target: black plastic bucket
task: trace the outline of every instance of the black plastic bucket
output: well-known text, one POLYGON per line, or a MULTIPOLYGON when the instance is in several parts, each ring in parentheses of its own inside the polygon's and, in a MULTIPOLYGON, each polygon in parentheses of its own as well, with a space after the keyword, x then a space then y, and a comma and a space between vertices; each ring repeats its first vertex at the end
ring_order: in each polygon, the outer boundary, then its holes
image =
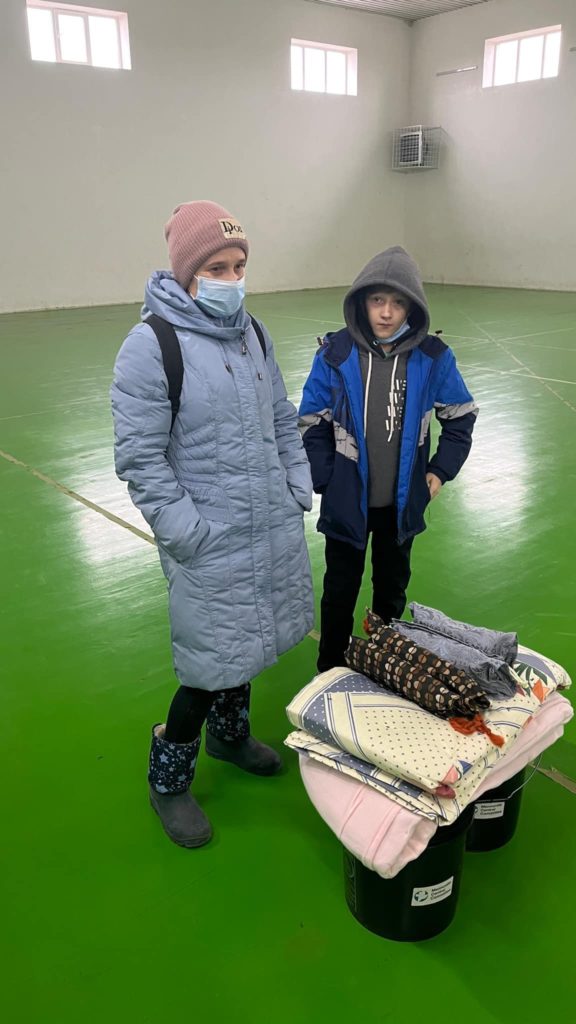
POLYGON ((474 809, 474 816, 466 838, 466 850, 472 852, 484 852, 500 848, 510 841, 516 830, 519 816, 525 778, 525 768, 498 788, 488 791, 472 805, 474 809))
POLYGON ((472 819, 472 807, 468 807, 452 825, 438 828, 426 850, 414 861, 410 863, 393 879, 385 879, 366 867, 348 851, 344 849, 345 890, 348 907, 356 919, 365 927, 379 936, 397 941, 418 941, 430 938, 444 931, 452 921, 456 912, 464 855, 466 832, 472 819))

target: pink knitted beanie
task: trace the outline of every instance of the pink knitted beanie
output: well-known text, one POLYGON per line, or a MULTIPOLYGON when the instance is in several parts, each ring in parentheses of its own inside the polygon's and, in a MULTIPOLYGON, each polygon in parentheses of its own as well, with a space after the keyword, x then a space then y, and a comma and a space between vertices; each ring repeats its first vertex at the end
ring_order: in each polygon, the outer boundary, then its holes
POLYGON ((180 285, 187 291, 196 272, 213 254, 223 248, 240 247, 248 257, 249 248, 245 233, 239 222, 223 207, 211 201, 193 201, 177 206, 165 227, 165 235, 168 245, 170 263, 173 275, 180 285))

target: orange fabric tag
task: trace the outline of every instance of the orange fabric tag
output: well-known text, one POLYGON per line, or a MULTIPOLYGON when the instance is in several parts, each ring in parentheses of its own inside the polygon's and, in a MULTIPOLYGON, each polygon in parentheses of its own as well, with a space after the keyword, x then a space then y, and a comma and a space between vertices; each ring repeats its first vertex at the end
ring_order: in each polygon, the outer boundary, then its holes
POLYGON ((461 734, 468 735, 475 733, 485 734, 493 744, 499 747, 503 746, 505 741, 503 737, 491 731, 480 714, 476 714, 473 719, 467 719, 459 717, 453 717, 448 720, 453 729, 461 734))

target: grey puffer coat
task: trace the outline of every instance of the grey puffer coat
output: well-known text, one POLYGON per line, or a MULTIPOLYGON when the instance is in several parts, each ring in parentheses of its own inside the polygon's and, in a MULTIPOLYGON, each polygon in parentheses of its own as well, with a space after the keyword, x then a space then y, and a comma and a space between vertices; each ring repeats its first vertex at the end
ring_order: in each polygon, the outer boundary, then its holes
POLYGON ((176 674, 181 684, 213 690, 235 687, 251 679, 304 637, 313 624, 313 602, 310 567, 303 529, 303 512, 312 506, 312 486, 308 460, 298 432, 296 410, 289 401, 269 336, 266 331, 266 360, 245 309, 224 321, 207 316, 167 272, 159 271, 148 282, 143 318, 152 311, 175 326, 183 354, 184 374, 180 409, 171 435, 171 409, 159 345, 150 327, 143 322, 132 328, 117 357, 111 394, 115 429, 115 460, 118 477, 128 482, 129 493, 153 531, 168 584, 173 655, 176 674))

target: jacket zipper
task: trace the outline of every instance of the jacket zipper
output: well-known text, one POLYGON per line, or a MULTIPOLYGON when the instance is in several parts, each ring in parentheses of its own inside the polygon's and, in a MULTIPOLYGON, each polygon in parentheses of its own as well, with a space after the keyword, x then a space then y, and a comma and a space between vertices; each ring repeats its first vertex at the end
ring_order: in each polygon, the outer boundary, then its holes
MULTIPOLYGON (((250 354, 251 358, 253 358, 248 348, 246 341, 246 332, 242 330, 242 336, 241 354, 245 356, 245 355, 250 354)), ((262 382, 263 376, 261 372, 255 367, 257 374, 257 379, 262 382)))
MULTIPOLYGON (((412 456, 409 477, 406 508, 403 511, 402 516, 403 520, 407 508, 413 481, 413 476, 417 453, 419 445, 419 433, 418 433, 412 456)), ((395 501, 396 509, 398 509, 398 497, 399 475, 397 474, 395 493, 395 501)), ((430 365, 424 384, 423 392, 424 391, 432 371, 432 365, 430 365)), ((408 364, 409 360, 407 360, 406 375, 407 385, 408 387, 408 364)), ((400 445, 402 444, 402 438, 404 430, 404 421, 402 427, 402 431, 400 445)), ((418 426, 419 431, 422 421, 422 416, 421 414, 418 426)), ((419 411, 422 412, 422 403, 419 411)), ((400 449, 399 458, 401 453, 400 449)))
MULTIPOLYGON (((350 394, 345 376, 342 372, 340 366, 334 366, 332 367, 339 375, 342 382, 351 418, 352 418, 352 404, 350 398, 350 394)), ((366 513, 364 516, 366 538, 367 538, 368 510, 368 481, 366 477, 365 491, 366 489, 366 513)), ((366 446, 365 435, 363 441, 366 452, 366 463, 368 466, 368 455, 366 446)), ((357 439, 359 454, 360 456, 360 436, 357 439)), ((359 460, 357 472, 359 472, 359 460)))

